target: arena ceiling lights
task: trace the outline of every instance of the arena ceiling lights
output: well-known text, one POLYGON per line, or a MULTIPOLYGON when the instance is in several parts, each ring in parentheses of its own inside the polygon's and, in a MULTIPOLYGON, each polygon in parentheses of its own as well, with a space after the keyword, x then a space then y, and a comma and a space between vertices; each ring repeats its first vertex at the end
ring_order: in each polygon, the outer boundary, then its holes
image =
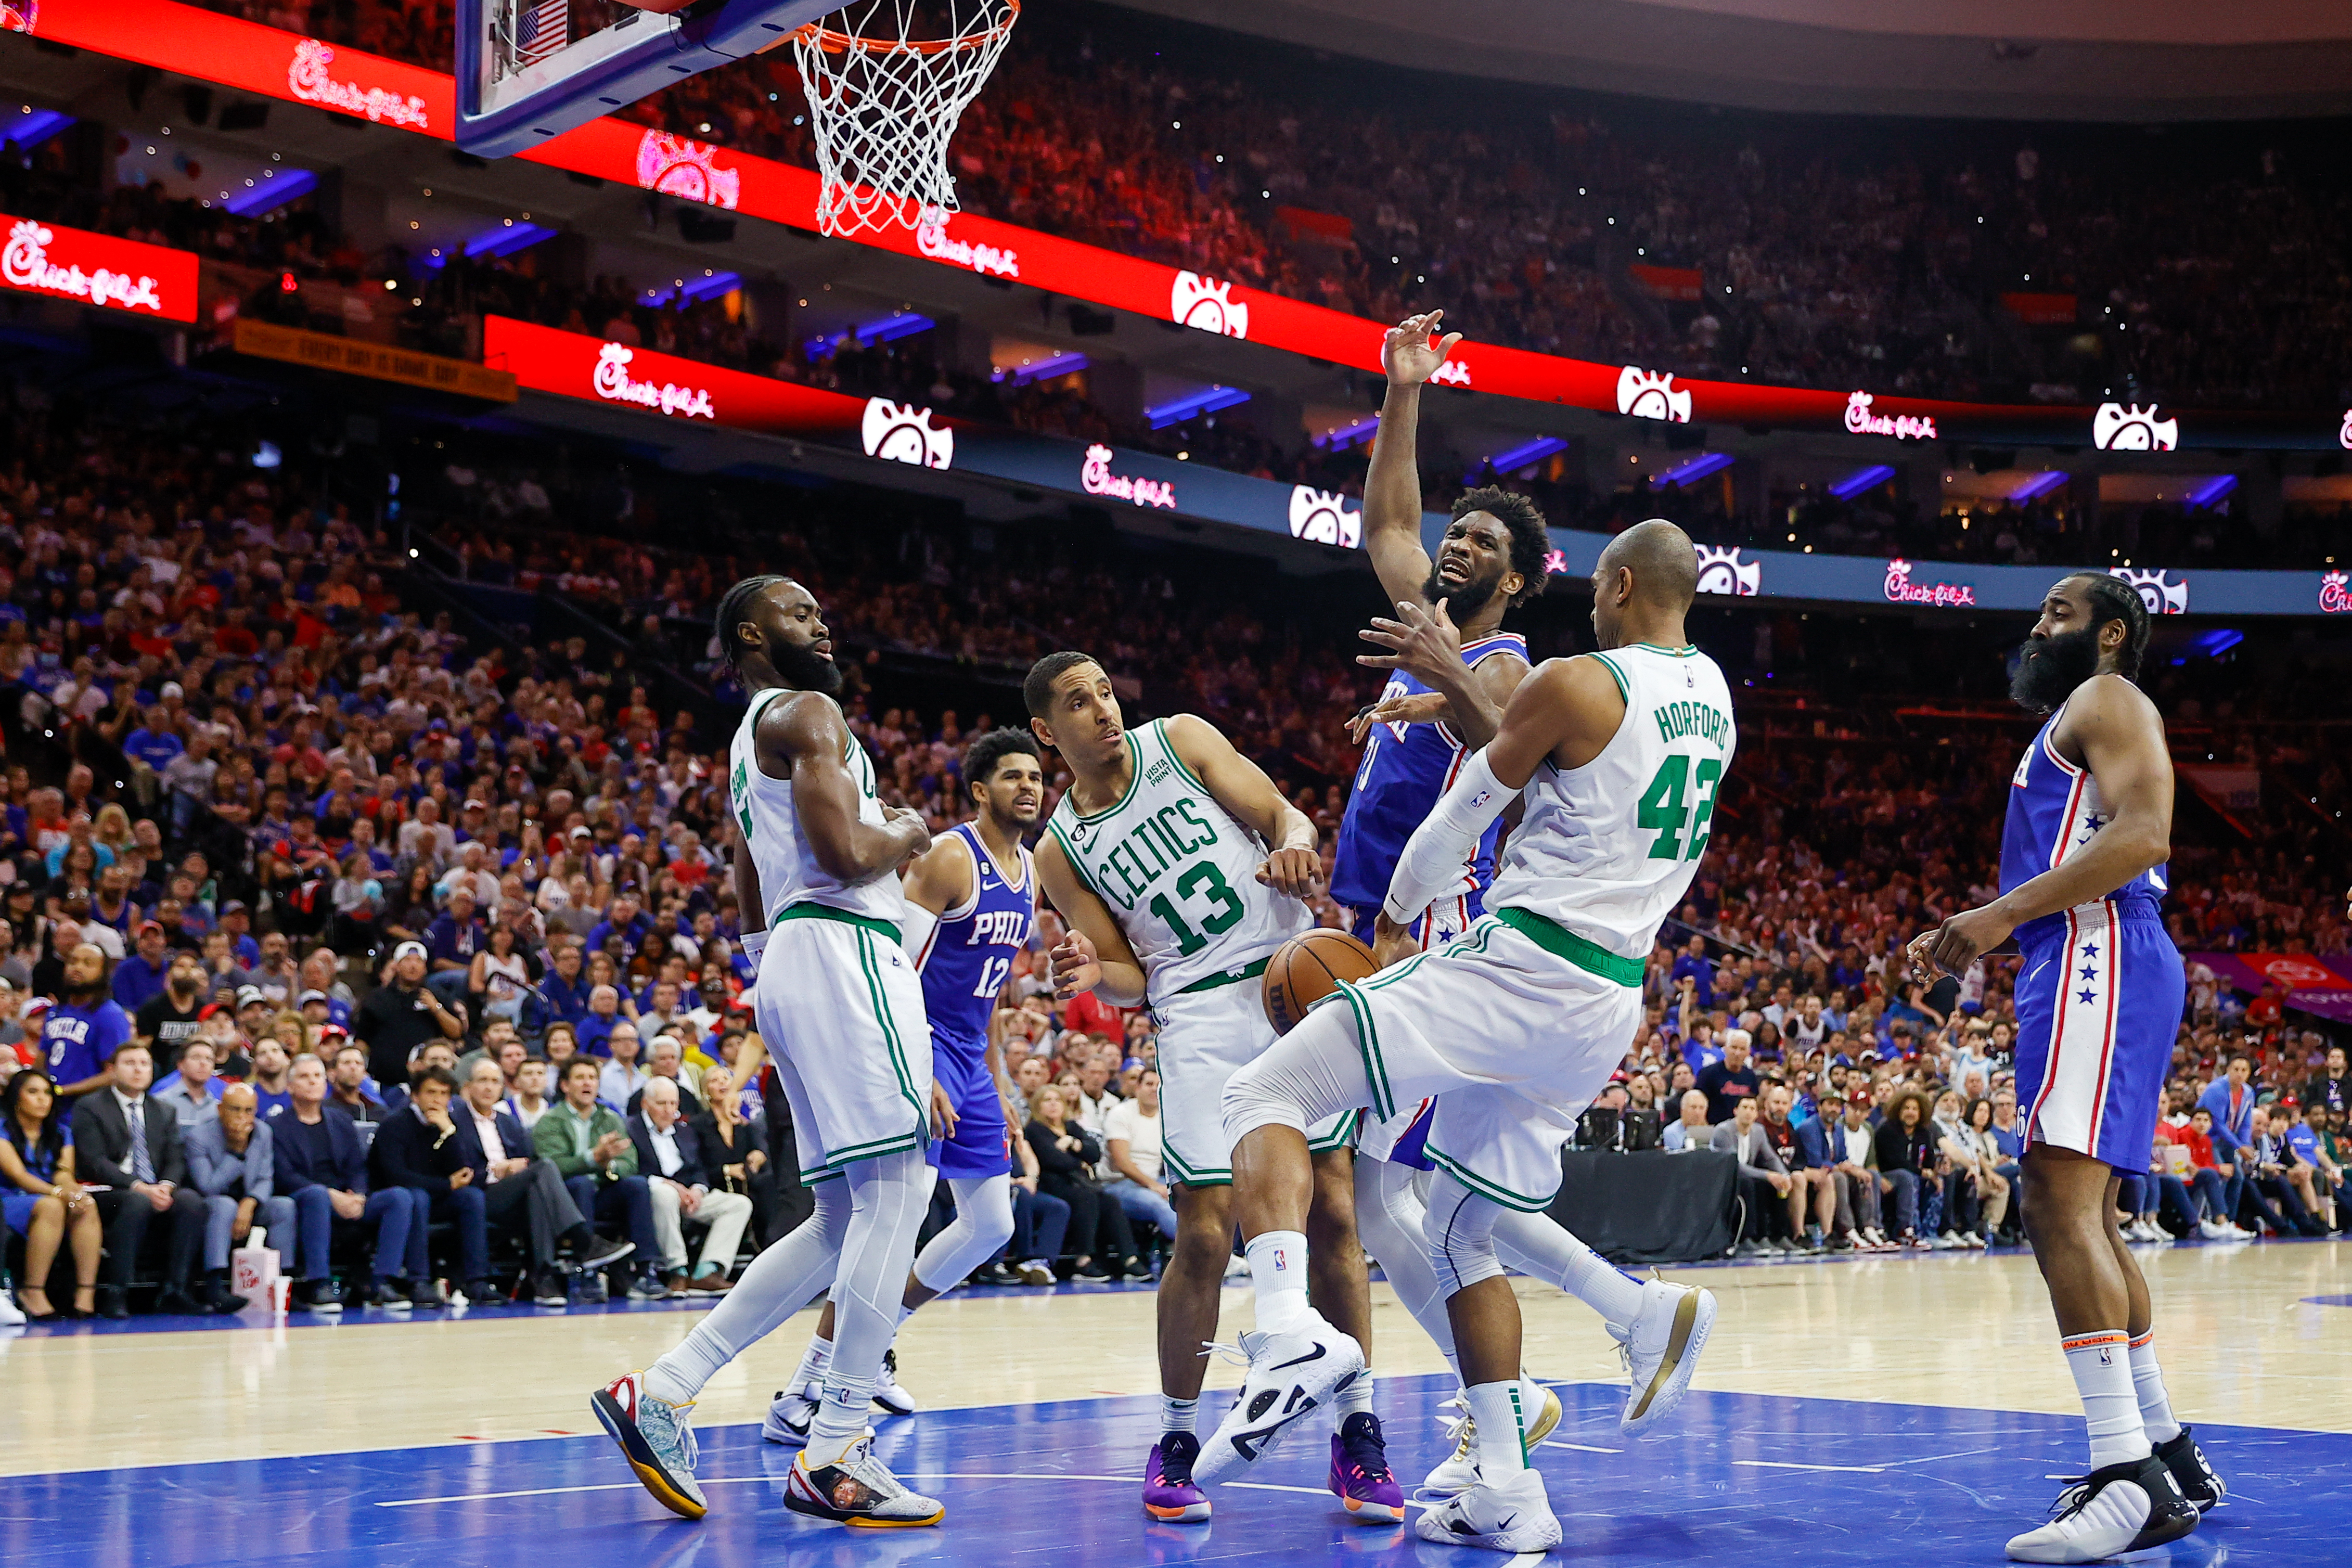
MULTIPOLYGON (((48 39, 447 141, 456 133, 456 92, 451 76, 167 0, 45 0, 31 27, 48 39)), ((1373 373, 1386 324, 965 213, 937 225, 871 233, 857 243, 1373 373)), ((2338 450, 2352 447, 2352 417, 2345 411, 2172 410, 2125 405, 1987 405, 1878 395, 1859 439, 1899 445, 1932 428, 1938 437, 2014 446, 2095 447, 2113 453, 2207 448, 2338 450)), ((514 154, 525 160, 808 230, 815 227, 820 180, 815 172, 603 118, 514 154)), ((1463 342, 1433 381, 1448 386, 1626 416, 1619 391, 1632 378, 1664 375, 1645 367, 1583 362, 1498 345, 1463 342)), ((1797 388, 1667 377, 1673 389, 1658 400, 1678 422, 1850 433, 1855 390, 1797 388)))

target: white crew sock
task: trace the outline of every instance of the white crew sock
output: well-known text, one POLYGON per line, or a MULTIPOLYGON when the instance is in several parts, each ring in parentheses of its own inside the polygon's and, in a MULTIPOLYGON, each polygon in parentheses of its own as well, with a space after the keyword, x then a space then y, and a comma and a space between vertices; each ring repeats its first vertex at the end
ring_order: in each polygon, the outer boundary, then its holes
POLYGON ((1643 1303, 1643 1281, 1610 1265, 1588 1246, 1545 1214, 1511 1212, 1498 1216, 1493 1234, 1498 1256, 1512 1270, 1551 1280, 1600 1314, 1607 1323, 1621 1331, 1629 1330, 1643 1303))
POLYGON ((834 1346, 833 1341, 814 1335, 788 1386, 790 1392, 806 1396, 812 1387, 821 1388, 825 1374, 830 1366, 834 1346))
POLYGON ((2153 1344, 2153 1330, 2129 1342, 2129 1361, 2142 1426, 2151 1445, 2161 1445, 2178 1436, 2182 1429, 2172 1411, 2153 1344))
POLYGON ((2152 1451, 2137 1397, 2127 1332, 2120 1329, 2063 1337, 2062 1346, 2084 1405, 2090 1445, 2089 1468, 2095 1469, 2145 1457, 2152 1451))
POLYGON ((1307 1241, 1301 1232, 1266 1231, 1246 1244, 1245 1248, 1255 1288, 1256 1328, 1260 1332, 1291 1332, 1310 1322, 1314 1312, 1307 1300, 1307 1241))
POLYGON ((1196 1431, 1199 1398, 1181 1399, 1163 1394, 1160 1399, 1161 1412, 1161 1430, 1163 1435, 1178 1433, 1192 1434, 1196 1431))
POLYGON ((1338 1418, 1342 1423, 1352 1415, 1371 1413, 1373 1405, 1374 1375, 1368 1370, 1359 1375, 1337 1395, 1338 1418))
POLYGON ((1521 1401, 1521 1385, 1517 1378, 1507 1381, 1468 1386, 1464 1393, 1470 1415, 1475 1421, 1478 1436, 1478 1468, 1482 1482, 1501 1481, 1526 1468, 1525 1444, 1526 1421, 1521 1401))

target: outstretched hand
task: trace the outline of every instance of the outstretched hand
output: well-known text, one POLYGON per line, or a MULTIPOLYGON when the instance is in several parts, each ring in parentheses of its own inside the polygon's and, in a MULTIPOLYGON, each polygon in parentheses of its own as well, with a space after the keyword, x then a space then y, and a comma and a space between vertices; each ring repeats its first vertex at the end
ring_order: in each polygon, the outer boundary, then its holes
POLYGON ((1361 745, 1373 726, 1391 723, 1408 724, 1436 721, 1448 713, 1448 700, 1440 692, 1421 692, 1382 699, 1361 709, 1348 721, 1348 732, 1352 744, 1361 745))
POLYGON ((1397 601, 1398 618, 1375 617, 1370 626, 1359 633, 1360 639, 1391 650, 1384 654, 1359 654, 1355 661, 1367 668, 1401 670, 1437 690, 1458 679, 1464 668, 1461 636, 1450 616, 1447 600, 1440 598, 1426 609, 1409 600, 1397 601))
POLYGON ((1391 385, 1416 385, 1425 383, 1440 369, 1464 334, 1458 332, 1447 333, 1433 347, 1430 336, 1438 330, 1444 312, 1440 310, 1410 317, 1385 333, 1382 350, 1382 363, 1391 385))

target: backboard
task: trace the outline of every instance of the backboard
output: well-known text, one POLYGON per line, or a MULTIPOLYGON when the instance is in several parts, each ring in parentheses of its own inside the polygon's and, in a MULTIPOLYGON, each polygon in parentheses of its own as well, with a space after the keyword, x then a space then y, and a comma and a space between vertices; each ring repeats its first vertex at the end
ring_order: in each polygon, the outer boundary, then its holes
POLYGON ((617 0, 458 0, 457 37, 457 143, 464 151, 486 157, 504 156, 529 148, 695 74, 744 58, 786 41, 796 28, 836 8, 842 0, 646 0, 645 8, 617 0))

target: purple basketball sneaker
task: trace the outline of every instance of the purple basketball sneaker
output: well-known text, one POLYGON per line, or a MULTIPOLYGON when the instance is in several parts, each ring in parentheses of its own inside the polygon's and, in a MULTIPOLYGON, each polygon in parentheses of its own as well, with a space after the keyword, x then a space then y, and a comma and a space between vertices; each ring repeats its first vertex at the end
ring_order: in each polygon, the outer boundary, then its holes
POLYGON ((1405 1519, 1404 1499, 1386 1460, 1383 1434, 1378 1417, 1366 1411, 1349 1415, 1332 1439, 1328 1485, 1358 1523, 1385 1526, 1405 1519))
POLYGON ((1211 1517, 1211 1504, 1193 1479, 1193 1466, 1200 1451, 1200 1442, 1192 1433, 1166 1433, 1150 1450, 1143 1492, 1143 1506, 1148 1514, 1159 1521, 1175 1522, 1205 1521, 1211 1517))

